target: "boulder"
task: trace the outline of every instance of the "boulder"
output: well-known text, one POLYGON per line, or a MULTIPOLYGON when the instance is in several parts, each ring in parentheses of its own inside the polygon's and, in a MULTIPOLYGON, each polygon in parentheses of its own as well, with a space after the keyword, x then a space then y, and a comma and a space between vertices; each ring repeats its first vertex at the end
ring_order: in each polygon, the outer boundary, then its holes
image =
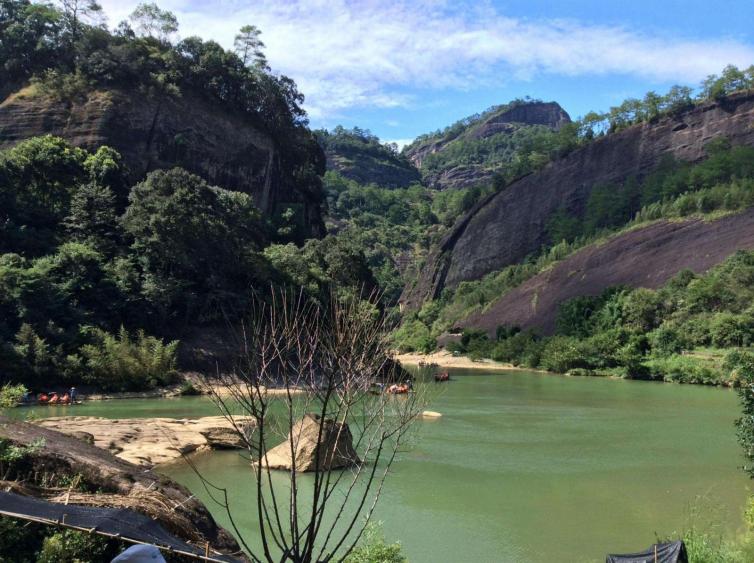
POLYGON ((205 438, 208 445, 214 449, 234 449, 245 448, 246 446, 242 437, 235 429, 228 427, 211 427, 199 432, 205 438))
POLYGON ((265 465, 269 465, 270 469, 290 470, 294 467, 291 452, 291 443, 293 443, 295 452, 295 464, 297 472, 309 472, 317 469, 326 471, 332 469, 347 467, 361 463, 353 445, 353 439, 348 425, 344 423, 338 423, 330 419, 321 420, 321 416, 314 414, 306 414, 300 421, 296 423, 284 442, 266 453, 265 465), (322 426, 321 439, 319 443, 317 439, 320 434, 320 426, 322 426))

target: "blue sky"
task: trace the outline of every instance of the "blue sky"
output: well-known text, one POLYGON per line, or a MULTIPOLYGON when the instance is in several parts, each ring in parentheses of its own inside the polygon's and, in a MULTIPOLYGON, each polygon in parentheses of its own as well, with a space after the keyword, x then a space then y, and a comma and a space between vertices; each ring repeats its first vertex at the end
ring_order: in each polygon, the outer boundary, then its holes
MULTIPOLYGON (((674 83, 696 86, 702 78, 730 63, 743 67, 754 64, 754 11, 751 0, 637 0, 627 1, 599 0, 507 0, 479 1, 409 0, 399 1, 357 0, 156 0, 162 8, 171 10, 180 18, 180 36, 198 35, 230 47, 238 27, 255 23, 262 31, 271 68, 295 79, 305 96, 312 127, 357 126, 370 129, 384 140, 405 141, 496 104, 525 96, 558 101, 574 118, 592 109, 604 110, 630 96, 642 96, 648 89, 663 92, 674 83)), ((111 26, 126 17, 139 2, 128 0, 103 0, 111 26)))

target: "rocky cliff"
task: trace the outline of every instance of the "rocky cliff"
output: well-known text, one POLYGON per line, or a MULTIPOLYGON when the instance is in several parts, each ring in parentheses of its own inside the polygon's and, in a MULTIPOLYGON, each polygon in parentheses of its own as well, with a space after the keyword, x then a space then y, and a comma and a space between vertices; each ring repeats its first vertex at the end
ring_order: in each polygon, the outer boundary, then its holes
POLYGON ((459 165, 430 170, 425 165, 428 156, 451 150, 464 143, 473 143, 501 134, 505 137, 522 127, 540 126, 556 129, 571 121, 569 115, 555 102, 527 102, 510 104, 491 109, 476 117, 468 118, 452 126, 442 133, 435 134, 409 146, 404 153, 415 166, 423 171, 425 180, 428 185, 440 189, 469 187, 489 180, 495 171, 480 163, 459 165))
POLYGON ((597 140, 546 166, 543 170, 520 179, 501 191, 480 202, 458 222, 430 254, 416 284, 406 289, 400 301, 408 308, 418 307, 423 301, 437 297, 445 287, 456 287, 461 281, 477 279, 488 273, 517 262, 537 251, 547 242, 547 226, 552 214, 563 208, 575 217, 583 217, 586 203, 593 187, 601 184, 620 183, 631 177, 640 179, 652 170, 667 155, 686 161, 697 161, 703 158, 705 145, 715 138, 726 137, 734 144, 754 144, 754 93, 742 93, 720 101, 706 103, 683 113, 665 117, 653 123, 640 124, 597 140))
POLYGON ((737 250, 754 249, 754 208, 742 213, 707 222, 698 219, 683 221, 661 221, 614 236, 604 243, 588 246, 552 267, 528 280, 485 309, 462 321, 459 326, 481 328, 493 334, 499 325, 516 326, 548 334, 553 333, 559 306, 567 300, 584 295, 598 296, 607 288, 622 285, 633 287, 659 288, 679 272, 686 269, 701 273, 722 262, 737 250))
POLYGON ((207 541, 211 550, 223 553, 237 553, 241 548, 229 532, 217 525, 207 508, 187 489, 163 475, 114 457, 111 453, 79 439, 50 429, 0 416, 0 439, 25 448, 33 447, 29 461, 22 456, 6 465, 7 478, 16 482, 4 481, 4 489, 21 494, 45 498, 52 502, 87 506, 128 508, 150 517, 180 539, 204 546, 207 541), (50 481, 63 476, 75 477, 80 487, 53 488, 50 481))
POLYGON ((409 161, 386 148, 380 151, 375 151, 373 147, 365 146, 363 150, 356 144, 347 147, 334 145, 324 147, 327 161, 327 169, 336 171, 346 178, 353 180, 361 184, 375 184, 382 187, 393 188, 404 188, 421 181, 421 175, 418 169, 409 161))
MULTIPOLYGON (((79 100, 61 101, 31 94, 28 90, 8 97, 0 106, 0 150, 29 137, 47 134, 59 135, 78 147, 93 149, 105 144, 117 149, 123 156, 136 181, 152 170, 180 166, 203 177, 212 184, 252 194, 257 205, 265 214, 273 214, 291 205, 301 209, 304 221, 315 237, 324 231, 320 213, 321 195, 317 190, 297 186, 284 166, 285 158, 272 134, 251 122, 248 116, 232 113, 203 98, 186 94, 177 98, 165 96, 148 96, 115 90, 92 92, 79 100)), ((319 173, 324 173, 324 157, 320 154, 319 173)))

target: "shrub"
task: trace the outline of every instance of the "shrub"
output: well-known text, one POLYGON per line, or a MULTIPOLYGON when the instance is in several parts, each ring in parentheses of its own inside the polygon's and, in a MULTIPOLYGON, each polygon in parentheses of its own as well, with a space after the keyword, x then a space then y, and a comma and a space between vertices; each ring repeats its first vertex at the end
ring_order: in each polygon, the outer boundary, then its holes
POLYGON ((369 526, 365 532, 365 536, 361 544, 350 553, 345 560, 346 563, 405 563, 408 561, 406 557, 402 555, 400 543, 387 544, 380 531, 378 526, 369 526))
POLYGON ((406 322, 397 330, 393 334, 393 343, 400 352, 413 352, 430 353, 436 348, 436 341, 432 336, 428 327, 423 323, 417 319, 406 322))
POLYGON ((520 332, 520 328, 517 326, 513 326, 499 325, 496 329, 496 339, 498 342, 512 337, 520 332))
POLYGON ((542 344, 538 341, 533 333, 527 331, 518 333, 502 341, 495 345, 491 352, 492 359, 502 362, 508 362, 514 365, 522 365, 533 368, 539 366, 541 354, 542 344))
POLYGON ((669 326, 663 325, 649 334, 649 339, 652 350, 656 355, 663 356, 680 353, 684 346, 684 339, 676 328, 669 326))
POLYGON ((541 355, 540 364, 543 368, 553 372, 564 373, 573 368, 581 368, 586 367, 583 357, 581 344, 579 340, 572 337, 560 336, 556 336, 549 339, 545 345, 541 355))
POLYGON ((20 384, 12 385, 14 384, 5 384, 0 390, 0 408, 4 408, 16 406, 21 401, 28 390, 24 385, 20 384))
POLYGON ((715 315, 712 319, 710 329, 710 336, 712 344, 717 347, 747 346, 751 343, 754 336, 754 317, 747 314, 736 314, 728 312, 722 312, 715 315))
POLYGON ((742 407, 742 417, 736 421, 738 439, 748 462, 745 471, 754 479, 754 353, 741 353, 734 357, 726 357, 726 364, 734 366, 736 370, 734 376, 739 383, 738 392, 742 407))
POLYGON ((109 390, 136 390, 170 384, 176 380, 176 357, 178 340, 166 344, 160 339, 147 335, 142 331, 137 331, 135 339, 122 327, 116 336, 99 329, 91 329, 90 334, 94 343, 81 346, 81 353, 85 367, 90 371, 88 378, 89 382, 109 390))
POLYGON ((194 396, 201 395, 201 390, 196 387, 191 381, 184 381, 179 390, 180 396, 194 396))
POLYGON ((686 546, 689 559, 689 563, 745 563, 751 559, 744 559, 745 555, 731 542, 727 542, 720 536, 715 536, 693 528, 684 533, 683 540, 686 546))
POLYGON ((652 376, 668 382, 687 383, 714 385, 724 383, 726 379, 722 371, 709 364, 704 360, 693 356, 672 355, 665 357, 652 359, 646 362, 646 368, 652 376))
POLYGON ((626 345, 630 337, 630 333, 621 327, 619 327, 598 332, 589 338, 585 349, 590 355, 587 362, 594 368, 606 368, 616 366, 619 362, 619 353, 622 347, 626 345))
POLYGON ((94 534, 88 534, 71 530, 62 530, 44 538, 37 563, 74 563, 86 561, 106 561, 110 559, 117 553, 114 547, 114 543, 101 536, 94 534))
POLYGON ((46 526, 32 524, 0 515, 0 561, 4 561, 19 563, 36 563, 38 551, 43 539, 46 526))
POLYGON ((487 333, 484 330, 471 328, 471 329, 464 329, 461 339, 459 351, 467 354, 473 359, 478 359, 484 357, 489 357, 493 345, 489 340, 487 333))

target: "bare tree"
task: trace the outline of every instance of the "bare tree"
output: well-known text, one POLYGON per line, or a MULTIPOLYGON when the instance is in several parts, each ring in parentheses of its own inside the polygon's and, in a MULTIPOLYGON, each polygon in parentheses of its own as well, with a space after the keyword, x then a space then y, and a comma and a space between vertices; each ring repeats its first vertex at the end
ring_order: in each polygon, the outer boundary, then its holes
POLYGON ((268 302, 256 300, 251 318, 244 323, 239 337, 242 361, 233 374, 220 376, 221 384, 212 387, 214 400, 245 442, 250 456, 250 486, 255 487, 255 507, 231 506, 227 492, 199 474, 212 496, 226 511, 239 540, 254 561, 288 561, 298 563, 341 561, 353 550, 368 524, 396 456, 408 442, 412 424, 422 411, 424 396, 420 387, 401 395, 375 392, 375 383, 389 385, 406 374, 390 357, 386 319, 377 307, 377 295, 364 299, 331 297, 326 305, 312 301, 302 293, 294 294, 274 290, 268 302), (251 546, 232 518, 235 511, 251 509, 256 510, 262 545, 251 546), (280 486, 280 475, 272 476, 277 471, 284 476, 285 486, 280 486), (303 478, 300 472, 304 469, 312 473, 303 478), (285 457, 289 465, 279 463, 285 457))

